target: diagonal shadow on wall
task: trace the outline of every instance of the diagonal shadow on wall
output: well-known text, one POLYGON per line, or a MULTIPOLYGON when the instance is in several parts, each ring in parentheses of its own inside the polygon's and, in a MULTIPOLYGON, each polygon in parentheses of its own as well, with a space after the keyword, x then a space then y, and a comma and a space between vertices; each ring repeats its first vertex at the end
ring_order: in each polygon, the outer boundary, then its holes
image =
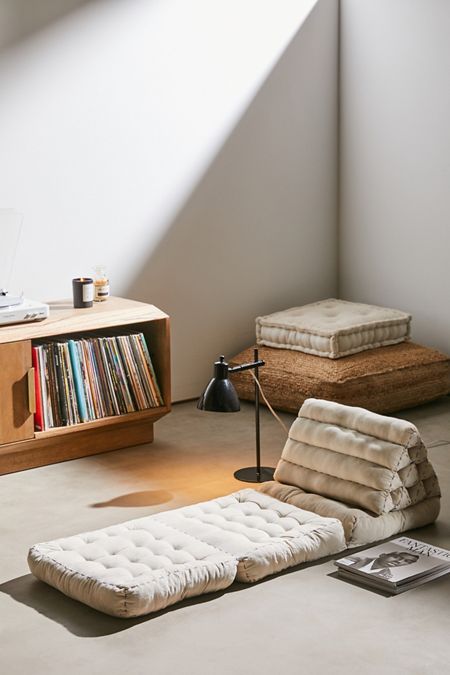
POLYGON ((196 396, 210 375, 211 361, 221 352, 231 355, 254 341, 254 319, 258 315, 336 294, 337 276, 336 244, 337 180, 336 163, 337 131, 337 3, 319 2, 302 25, 198 184, 126 291, 129 297, 156 304, 172 316, 174 400, 196 396))
POLYGON ((63 18, 70 13, 80 8, 92 0, 45 0, 32 1, 28 0, 2 0, 0 4, 0 50, 10 47, 38 32, 48 27, 53 23, 63 18))

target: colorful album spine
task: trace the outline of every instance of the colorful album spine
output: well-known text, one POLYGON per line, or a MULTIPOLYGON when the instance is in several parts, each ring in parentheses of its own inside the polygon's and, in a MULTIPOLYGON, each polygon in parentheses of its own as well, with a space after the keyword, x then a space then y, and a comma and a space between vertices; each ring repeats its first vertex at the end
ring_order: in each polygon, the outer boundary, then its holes
POLYGON ((71 339, 68 342, 69 351, 75 389, 76 399, 77 399, 79 415, 82 422, 88 421, 89 417, 86 402, 86 395, 83 376, 81 370, 79 355, 75 341, 71 339))
POLYGON ((34 414, 34 422, 36 430, 44 430, 45 426, 43 417, 42 400, 42 393, 40 371, 40 367, 37 347, 32 346, 32 364, 34 371, 35 398, 36 400, 36 411, 34 414))

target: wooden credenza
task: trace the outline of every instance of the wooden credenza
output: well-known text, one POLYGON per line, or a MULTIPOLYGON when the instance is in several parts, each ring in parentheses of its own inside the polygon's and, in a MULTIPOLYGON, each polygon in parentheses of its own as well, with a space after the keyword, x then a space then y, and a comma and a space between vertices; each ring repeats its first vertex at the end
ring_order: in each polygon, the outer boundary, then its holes
POLYGON ((12 472, 149 442, 153 441, 153 424, 171 410, 170 367, 170 328, 169 317, 155 306, 122 298, 112 297, 105 302, 95 304, 92 308, 74 309, 70 301, 50 302, 50 317, 39 322, 0 327, 0 474, 12 472), (74 425, 55 428, 45 431, 35 431, 33 414, 34 384, 34 373, 32 367, 32 340, 50 337, 91 334, 107 335, 109 327, 115 332, 122 327, 142 332, 145 336, 164 403, 161 407, 96 420, 74 425))

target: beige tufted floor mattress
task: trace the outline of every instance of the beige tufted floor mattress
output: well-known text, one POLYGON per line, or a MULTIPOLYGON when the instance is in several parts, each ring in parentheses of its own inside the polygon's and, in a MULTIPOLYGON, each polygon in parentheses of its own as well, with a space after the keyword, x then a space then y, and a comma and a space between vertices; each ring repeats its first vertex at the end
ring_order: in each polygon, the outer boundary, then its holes
POLYGON ((250 583, 294 565, 337 553, 346 547, 343 526, 339 520, 314 514, 251 489, 245 489, 224 497, 131 521, 107 528, 35 545, 30 549, 28 560, 30 569, 35 576, 71 597, 108 614, 123 617, 133 617, 160 610, 185 598, 224 589, 236 580, 250 583))

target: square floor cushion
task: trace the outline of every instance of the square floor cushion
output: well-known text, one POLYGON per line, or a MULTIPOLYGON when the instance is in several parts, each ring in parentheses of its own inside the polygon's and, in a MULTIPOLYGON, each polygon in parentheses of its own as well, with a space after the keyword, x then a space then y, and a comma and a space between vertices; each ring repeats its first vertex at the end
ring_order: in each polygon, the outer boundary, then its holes
MULTIPOLYGON (((296 414, 304 400, 311 397, 325 399, 366 408, 375 412, 388 413, 428 402, 450 392, 450 357, 438 351, 410 342, 404 342, 399 344, 377 348, 333 360, 292 350, 264 347, 259 348, 259 356, 267 364, 260 369, 260 381, 269 402, 277 409, 296 414)), ((238 394, 243 400, 254 400, 254 381, 248 371, 231 375, 238 394)), ((237 365, 253 360, 253 346, 230 359, 230 365, 237 365)))
POLYGON ((326 300, 284 310, 256 318, 256 338, 258 344, 271 347, 299 351, 309 354, 335 359, 369 349, 398 343, 409 339, 411 316, 403 311, 371 305, 351 302, 331 298, 326 300))

